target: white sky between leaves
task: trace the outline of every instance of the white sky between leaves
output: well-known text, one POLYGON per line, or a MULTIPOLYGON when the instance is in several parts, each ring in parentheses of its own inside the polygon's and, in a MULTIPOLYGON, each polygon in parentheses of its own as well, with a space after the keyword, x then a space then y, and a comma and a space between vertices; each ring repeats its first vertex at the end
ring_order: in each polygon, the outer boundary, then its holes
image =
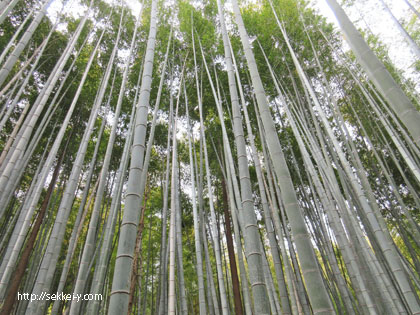
MULTIPOLYGON (((403 70, 405 76, 414 80, 419 86, 420 82, 420 76, 414 73, 412 65, 416 59, 409 46, 405 41, 378 0, 355 0, 353 5, 345 8, 346 13, 357 27, 366 30, 368 26, 375 35, 379 36, 380 40, 386 45, 390 58, 397 67, 403 70)), ((401 21, 407 21, 414 15, 407 5, 404 0, 384 0, 395 16, 401 21)), ((332 12, 328 6, 325 0, 311 0, 310 7, 315 8, 319 13, 327 18, 327 21, 334 24, 336 28, 340 28, 332 12)), ((84 7, 79 4, 79 0, 68 0, 65 9, 66 13, 71 12, 76 17, 80 17, 84 12, 84 7)), ((142 4, 137 0, 122 0, 131 10, 136 18, 142 4)), ((57 12, 62 8, 62 0, 54 0, 48 11, 50 18, 55 19, 57 12)), ((419 7, 415 0, 409 0, 414 7, 419 7)), ((122 1, 105 0, 109 3, 118 3, 122 1)), ((420 21, 415 22, 420 24, 420 21)))
MULTIPOLYGON (((417 83, 420 83, 420 76, 415 74, 411 66, 415 60, 414 55, 398 30, 394 25, 389 16, 385 11, 379 0, 355 0, 353 6, 344 8, 345 10, 357 27, 363 29, 369 28, 374 34, 379 36, 380 40, 387 46, 390 58, 399 69, 402 69, 405 76, 412 79, 417 83)), ((384 0, 387 4, 395 16, 400 20, 408 20, 414 15, 403 0, 384 0)), ((339 30, 339 27, 334 15, 328 6, 325 0, 312 0, 309 5, 323 16, 339 30)), ((86 8, 79 3, 79 0, 68 0, 65 6, 65 13, 70 13, 75 17, 81 17, 84 13, 86 8)), ((129 7, 135 17, 137 17, 141 6, 140 0, 104 0, 110 4, 124 3, 129 7)), ((54 0, 50 6, 48 14, 51 19, 55 20, 62 7, 62 0, 54 0)), ((185 134, 187 130, 185 121, 179 121, 179 126, 176 138, 185 139, 185 134)), ((127 57, 128 51, 121 50, 118 55, 123 58, 127 57)), ((113 119, 113 114, 107 116, 108 123, 112 124, 113 119)), ((231 12, 231 4, 226 0, 226 9, 231 12)), ((198 137, 198 126, 194 126, 194 134, 198 137)), ((417 7, 415 0, 411 0, 413 5, 417 7)), ((165 114, 159 121, 166 120, 165 114)), ((60 28, 65 31, 65 24, 60 28)), ((256 0, 248 0, 249 3, 256 0)), ((346 45, 344 45, 344 49, 348 49, 346 45)))

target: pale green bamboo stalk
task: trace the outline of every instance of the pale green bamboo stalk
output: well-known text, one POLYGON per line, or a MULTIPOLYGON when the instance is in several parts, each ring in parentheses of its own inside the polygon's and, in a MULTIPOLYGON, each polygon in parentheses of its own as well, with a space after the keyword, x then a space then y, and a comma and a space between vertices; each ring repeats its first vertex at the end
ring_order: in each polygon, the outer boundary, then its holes
MULTIPOLYGON (((11 0, 8 4, 5 0, 4 2, 4 6, 1 12, 0 19, 0 25, 2 24, 8 15, 13 9, 19 1, 20 0, 11 0)), ((3 2, 2 5, 3 7, 3 2)))
MULTIPOLYGON (((33 72, 36 68, 46 47, 49 40, 53 32, 53 28, 41 45, 41 49, 38 54, 36 59, 21 85, 13 100, 9 106, 8 110, 2 118, 0 124, 0 131, 2 131, 6 123, 16 106, 23 92, 26 87, 33 72)), ((16 122, 15 126, 19 126, 21 122, 24 118, 26 114, 29 109, 30 103, 28 102, 25 107, 20 116, 18 122, 16 122)), ((17 131, 13 130, 12 134, 8 137, 12 140, 17 131)), ((3 149, 2 153, 8 150, 7 147, 11 145, 11 142, 9 145, 5 145, 3 149)), ((2 160, 0 157, 0 161, 2 160)))
MULTIPOLYGON (((301 283, 298 278, 299 272, 298 268, 294 274, 294 272, 286 250, 285 237, 287 242, 290 238, 289 235, 284 236, 282 229, 282 223, 279 216, 280 213, 279 206, 276 200, 276 192, 273 183, 272 164, 267 152, 264 135, 260 119, 257 115, 257 123, 259 132, 262 142, 261 141, 267 175, 268 187, 265 179, 263 175, 264 184, 268 192, 267 196, 270 207, 271 214, 276 232, 279 238, 280 251, 282 255, 283 261, 287 275, 288 283, 289 287, 293 293, 289 296, 292 298, 292 305, 295 309, 294 313, 302 313, 300 312, 308 313, 309 311, 308 304, 305 296, 302 296, 302 292, 300 287, 301 283)), ((292 252, 293 254, 293 248, 289 248, 291 259, 293 262, 292 252)), ((257 112, 257 106, 254 100, 253 104, 256 112, 257 112)))
POLYGON ((419 60, 420 58, 420 49, 419 47, 413 39, 404 28, 398 20, 394 15, 386 3, 382 0, 380 0, 380 2, 385 9, 386 13, 387 12, 394 24, 397 28, 408 44, 411 49, 411 50, 415 55, 417 60, 419 60))
MULTIPOLYGON (((0 86, 2 86, 19 57, 29 42, 33 34, 44 17, 48 8, 52 1, 53 0, 45 0, 40 10, 34 18, 17 44, 12 52, 8 57, 0 70, 0 86)), ((7 15, 4 11, 0 16, 0 25, 7 15)), ((11 2, 15 4, 15 1, 11 2)))
MULTIPOLYGON (((150 159, 153 145, 156 123, 158 116, 158 110, 160 105, 160 101, 163 88, 164 81, 168 59, 169 53, 169 49, 171 44, 172 38, 172 27, 171 29, 168 41, 165 57, 161 71, 161 76, 157 96, 153 113, 153 117, 148 143, 144 160, 143 171, 141 176, 140 185, 140 190, 144 191, 146 183, 147 176, 150 159)), ((167 191, 165 191, 164 204, 167 205, 167 191)), ((168 128, 168 155, 169 153, 169 140, 170 128, 168 128)), ((166 233, 166 223, 164 223, 165 228, 164 230, 166 233)), ((160 267, 163 268, 163 262, 160 267)), ((162 284, 162 290, 164 287, 162 284)), ((165 214, 166 210, 163 211, 165 214)), ((166 166, 169 167, 169 164, 166 166)), ((163 216, 166 218, 166 215, 163 216)), ((164 238, 166 239, 166 235, 164 238)), ((172 106, 171 109, 172 112, 172 106)))
MULTIPOLYGON (((22 138, 27 127, 27 120, 34 114, 36 107, 35 105, 31 107, 29 103, 23 111, 10 136, 6 144, 0 157, 0 173, 4 173, 3 172, 15 150, 18 146, 22 138), (32 109, 26 117, 25 109, 26 111, 30 108, 32 109)), ((73 61, 64 75, 61 79, 61 82, 58 88, 55 92, 55 94, 42 118, 42 119, 32 139, 38 139, 43 133, 41 131, 45 125, 50 113, 56 109, 58 104, 62 101, 65 95, 76 78, 75 76, 68 84, 67 87, 63 93, 61 92, 67 79, 72 71, 78 57, 87 42, 87 38, 86 38, 79 49, 73 61), (60 95, 59 101, 57 100, 60 95)), ((21 151, 17 157, 17 161, 14 166, 14 170, 19 170, 25 168, 26 164, 21 162, 25 161, 22 157, 30 150, 31 146, 36 146, 38 141, 32 140, 25 152, 21 151)), ((0 204, 8 204, 7 198, 10 198, 11 193, 15 189, 11 189, 11 185, 8 185, 0 200, 0 204)), ((15 182, 15 185, 18 185, 18 180, 22 176, 17 176, 15 171, 14 171, 9 179, 10 182, 15 182)), ((40 93, 44 92, 44 90, 40 93)))
POLYGON ((261 165, 259 158, 249 117, 245 99, 240 81, 239 73, 237 69, 236 61, 229 41, 233 63, 235 66, 235 72, 238 84, 243 111, 245 119, 249 142, 250 144, 252 157, 254 162, 255 169, 256 169, 258 185, 260 193, 261 202, 263 209, 265 223, 267 232, 269 239, 271 251, 275 268, 281 301, 282 310, 283 314, 288 314, 291 312, 287 288, 285 282, 284 276, 275 236, 265 188, 264 186, 261 165))
MULTIPOLYGON (((86 78, 97 52, 102 35, 98 42, 98 44, 93 51, 91 55, 82 78, 75 96, 63 123, 46 160, 44 170, 39 180, 38 185, 31 200, 24 223, 24 226, 29 228, 29 224, 31 223, 31 219, 41 195, 43 189, 43 185, 49 173, 49 171, 55 159, 56 155, 66 131, 69 122, 86 78)), ((22 228, 20 235, 16 244, 10 260, 9 261, 1 281, 2 287, 1 292, 3 292, 3 285, 8 283, 11 273, 19 254, 21 246, 22 246, 26 235, 27 228, 22 228)))
MULTIPOLYGON (((295 124, 293 117, 290 112, 286 101, 283 97, 276 79, 273 72, 270 64, 260 44, 260 46, 269 69, 279 97, 284 106, 283 107, 288 117, 294 134, 304 158, 304 161, 311 176, 315 183, 315 186, 319 194, 327 215, 334 228, 335 233, 337 233, 338 226, 331 217, 331 213, 333 208, 323 189, 318 177, 315 173, 315 169, 309 156, 305 146, 295 124)), ((375 306, 371 304, 370 298, 365 292, 363 281, 358 273, 359 279, 353 281, 354 285, 357 285, 356 289, 356 293, 360 294, 359 286, 363 286, 362 293, 366 294, 361 297, 362 304, 366 298, 369 303, 369 309, 371 314, 376 314, 375 306)), ((345 237, 339 232, 345 232, 340 229, 337 235, 336 235, 340 245, 343 246, 345 237)), ((352 259, 353 264, 352 266, 348 266, 348 256, 346 251, 342 255, 347 258, 346 261, 348 267, 352 268, 349 272, 350 276, 353 277, 353 267, 357 267, 352 259)), ((313 48, 315 57, 320 67, 320 65, 315 50, 313 48)), ((347 310, 352 310, 351 305, 347 305, 347 310)), ((312 42, 308 35, 311 45, 312 42)), ((349 250, 346 246, 345 250, 349 250)), ((337 277, 341 277, 339 273, 337 277)), ((345 300, 344 303, 349 302, 345 300)), ((346 300, 346 297, 342 298, 346 300)), ((322 76, 323 72, 321 72, 322 76)))
MULTIPOLYGON (((12 250, 20 231, 26 215, 26 209, 28 202, 27 202, 32 196, 37 184, 39 176, 42 173, 45 160, 49 147, 53 137, 52 133, 48 139, 42 154, 39 160, 38 166, 33 175, 33 179, 29 187, 28 191, 23 200, 20 206, 16 211, 13 217, 12 222, 8 224, 8 227, 6 232, 2 238, 0 245, 0 249, 2 250, 2 256, 0 259, 1 263, 0 274, 0 280, 3 276, 3 274, 12 250)), ((53 130, 55 129, 56 125, 54 125, 53 130)))
MULTIPOLYGON (((239 223, 237 215, 238 210, 235 204, 235 199, 233 191, 234 190, 232 180, 233 174, 228 163, 226 163, 226 173, 228 188, 228 197, 230 204, 231 213, 234 230, 234 235, 239 267, 241 280, 242 291, 242 295, 244 300, 245 310, 245 314, 249 315, 253 314, 251 306, 251 299, 249 290, 248 281, 245 265, 243 257, 242 243, 241 241, 239 223)), ((224 150, 225 154, 225 160, 227 160, 227 152, 228 151, 224 150)), ((237 202, 238 208, 241 203, 239 199, 237 202)))
POLYGON ((300 264, 307 288, 309 297, 315 314, 332 314, 333 310, 329 296, 323 283, 322 277, 318 266, 316 262, 316 257, 305 224, 301 210, 298 205, 296 195, 290 175, 279 141, 274 123, 270 113, 265 92, 258 71, 256 63, 243 22, 237 0, 232 0, 236 23, 239 29, 241 40, 246 58, 259 108, 267 140, 268 148, 272 158, 275 170, 281 190, 283 200, 295 243, 297 248, 300 264))
MULTIPOLYGON (((201 235, 203 241, 205 265, 206 272, 207 300, 209 313, 212 315, 217 314, 215 315, 220 315, 220 310, 218 302, 216 295, 214 283, 213 278, 213 273, 212 268, 210 263, 208 245, 207 241, 208 237, 206 233, 204 222, 204 215, 203 186, 203 150, 202 148, 203 144, 203 140, 200 136, 199 140, 200 144, 199 156, 200 158, 200 168, 198 171, 198 165, 197 160, 194 154, 194 159, 197 177, 196 179, 198 184, 198 191, 199 219, 199 227, 201 235)), ((201 95, 199 90, 197 87, 197 94, 201 95)))
MULTIPOLYGON (((110 98, 108 98, 108 102, 106 108, 99 130, 92 158, 88 168, 86 181, 79 207, 70 239, 63 268, 61 274, 57 292, 62 292, 64 288, 77 241, 80 231, 80 224, 82 224, 86 215, 85 209, 90 207, 85 207, 91 186, 90 186, 93 175, 94 168, 96 164, 100 144, 106 123, 105 117, 107 116, 109 108, 110 98)), ((102 102, 101 93, 105 91, 100 87, 96 96, 92 113, 94 115, 98 115, 98 110, 94 111, 102 102)), ((53 303, 52 313, 57 313, 60 306, 61 301, 57 300, 53 303)), ((112 95, 116 72, 115 72, 111 88, 110 95, 112 95)), ((97 118, 94 118, 90 123, 91 124, 95 122, 97 118)), ((105 84, 106 80, 102 80, 101 85, 105 84)), ((93 189, 94 192, 96 190, 96 186, 93 189)), ((88 121, 88 126, 87 131, 89 128, 89 123, 88 121)), ((89 205, 91 199, 89 199, 89 205)))
MULTIPOLYGON (((175 282, 175 257, 176 253, 175 250, 175 246, 177 241, 176 226, 176 186, 177 178, 176 180, 177 172, 177 137, 176 139, 179 104, 179 99, 180 93, 182 89, 180 84, 175 111, 175 114, 173 120, 172 147, 172 156, 171 179, 171 191, 170 216, 169 239, 169 278, 168 301, 168 314, 172 315, 176 315, 176 306, 175 302, 177 298, 175 290, 176 285, 175 282)), ((172 94, 170 97, 172 101, 172 94)), ((181 82, 182 84, 182 76, 181 78, 181 82)))
POLYGON ((357 85, 373 110, 374 111, 392 140, 398 151, 417 180, 420 184, 420 170, 418 165, 415 161, 413 156, 407 151, 407 147, 404 145, 392 126, 385 118, 379 107, 373 99, 371 95, 369 95, 365 88, 360 81, 346 64, 346 68, 354 79, 357 85))
MULTIPOLYGON (((410 308, 415 313, 420 311, 420 306, 417 301, 414 294, 410 288, 409 281, 401 268, 401 263, 395 255, 393 245, 390 240, 384 223, 382 217, 379 218, 379 209, 370 208, 364 198, 364 194, 358 184, 345 158, 341 148, 337 143, 327 120, 319 103, 314 91, 302 69, 291 47, 284 29, 278 19, 273 6, 272 8, 281 31, 291 54, 296 68, 304 86, 306 87, 316 107, 323 124, 327 131, 345 171, 351 182, 362 205, 362 209, 366 212, 366 216, 372 228, 374 234, 378 241, 379 245, 382 250, 389 265, 396 277, 396 279, 410 308)), ((362 169, 357 172, 361 179, 363 187, 368 192, 368 197, 371 201, 372 207, 376 206, 376 200, 373 200, 372 193, 365 174, 362 169)), ((360 159, 357 164, 360 169, 360 159)))
MULTIPOLYGON (((158 293, 156 312, 160 315, 167 314, 167 305, 165 306, 167 298, 167 277, 168 255, 167 238, 167 227, 169 184, 170 168, 171 164, 171 136, 172 128, 174 123, 173 118, 173 98, 170 96, 169 105, 168 131, 167 136, 166 159, 165 182, 163 190, 162 222, 161 229, 161 241, 159 279, 158 293)), ((173 75, 171 71, 169 86, 172 86, 173 80, 173 75)))
MULTIPOLYGON (((3 50, 0 56, 0 64, 2 64, 7 54, 18 36, 21 32, 26 24, 28 22, 35 12, 35 9, 32 9, 19 26, 17 30, 16 30, 6 46, 3 50)), ((0 23, 1 25, 1 21, 0 23)))
MULTIPOLYGON (((60 144, 61 140, 65 133, 68 122, 70 119, 73 111, 77 102, 90 69, 100 45, 103 36, 105 31, 103 31, 98 41, 96 46, 91 55, 75 95, 72 102, 71 106, 66 117, 65 121, 62 126, 53 147, 50 152, 51 160, 55 155, 57 150, 60 144)), ((86 129, 84 136, 84 143, 79 149, 79 156, 80 164, 82 159, 87 149, 88 140, 93 129, 93 122, 91 129, 86 129)), ((44 286, 49 286, 48 282, 44 284, 44 277, 47 274, 38 273, 38 282, 39 286, 35 286, 34 291, 39 292, 36 290, 41 290, 41 286, 46 287, 44 286)), ((29 305, 29 310, 34 311, 35 304, 38 303, 34 303, 29 305)), ((81 167, 78 171, 77 178, 79 177, 81 167)), ((41 311, 42 307, 37 308, 37 312, 41 311)), ((95 121, 94 120, 91 114, 91 120, 95 121)), ((46 301, 36 301, 41 303, 46 301)), ((31 207, 35 207, 34 203, 31 207)), ((44 175, 47 176, 48 174, 44 175)))
MULTIPOLYGON (((71 262, 73 257, 76 244, 77 240, 77 234, 82 218, 88 196, 89 193, 91 180, 93 175, 94 167, 95 166, 101 140, 105 126, 106 119, 102 119, 102 122, 99 130, 96 144, 94 150, 92 159, 89 165, 88 173, 80 204, 78 212, 70 239, 65 261, 63 267, 60 278, 58 287, 56 292, 63 292, 71 262)), ((53 305, 52 314, 56 314, 59 310, 61 302, 60 300, 56 300, 53 305)))
POLYGON ((420 148, 420 114, 405 94, 399 85, 395 81, 380 60, 375 55, 364 40, 361 34, 360 34, 336 0, 326 0, 331 9, 334 13, 346 38, 358 61, 366 72, 370 79, 388 103, 392 109, 399 118, 413 138, 415 144, 420 148))
POLYGON ((200 315, 206 314, 206 308, 205 293, 203 271, 203 266, 201 248, 201 240, 199 228, 199 222, 197 210, 196 197, 196 192, 195 179, 192 149, 192 142, 191 138, 192 130, 190 123, 189 115, 188 102, 186 90, 184 84, 184 93, 186 109, 187 123, 188 144, 189 148, 190 173, 191 179, 191 194, 193 210, 194 229, 195 241, 196 260, 197 266, 198 285, 199 295, 199 305, 200 315))
POLYGON ((405 2, 417 17, 420 19, 420 14, 415 8, 408 0, 404 0, 405 2))
MULTIPOLYGON (((19 85, 21 84, 20 82, 22 78, 22 75, 24 72, 30 65, 33 59, 38 56, 40 51, 44 45, 44 42, 37 47, 36 47, 31 55, 27 54, 23 63, 17 72, 8 81, 0 91, 0 98, 4 98, 4 96, 8 94, 6 93, 11 93, 10 95, 14 94, 14 92, 19 85)), ((50 32, 52 31, 51 29, 50 32)))
POLYGON ((181 303, 181 307, 180 312, 186 315, 188 314, 188 309, 187 305, 185 284, 183 263, 182 240, 181 217, 181 211, 179 196, 179 178, 178 173, 179 175, 178 161, 174 161, 176 166, 175 172, 176 176, 175 181, 175 198, 176 206, 175 204, 176 216, 175 221, 176 231, 176 243, 177 251, 176 253, 178 265, 177 263, 178 268, 179 290, 181 303))
POLYGON ((225 60, 227 68, 230 94, 232 106, 233 122, 235 140, 238 158, 238 166, 241 190, 243 223, 246 227, 243 234, 244 238, 245 251, 248 264, 251 287, 253 293, 255 312, 262 314, 269 314, 267 299, 267 289, 265 284, 263 263, 262 250, 254 208, 249 170, 248 165, 245 141, 243 132, 242 119, 239 106, 239 100, 233 68, 231 52, 230 51, 228 35, 226 29, 221 1, 218 1, 218 12, 224 45, 225 60))
MULTIPOLYGON (((159 281, 159 293, 157 301, 157 308, 156 312, 160 315, 166 314, 165 298, 167 294, 166 282, 167 280, 167 243, 166 239, 167 231, 167 213, 168 205, 169 183, 170 166, 171 140, 171 130, 172 128, 168 128, 167 140, 166 157, 166 162, 165 181, 163 197, 162 217, 161 236, 160 264, 159 281)), ((171 127, 173 123, 173 103, 170 99, 169 126, 171 127)))
POLYGON ((143 196, 143 192, 139 190, 139 186, 142 172, 145 144, 147 113, 150 96, 151 79, 153 68, 154 50, 155 44, 157 16, 157 1, 153 0, 152 5, 149 36, 146 51, 141 89, 140 90, 139 103, 137 108, 130 168, 127 189, 125 207, 121 227, 114 272, 114 277, 112 283, 112 291, 108 313, 113 314, 120 311, 126 312, 128 307, 129 291, 129 287, 133 258, 133 253, 135 244, 139 213, 138 208, 141 203, 143 196))
MULTIPOLYGON (((25 153, 21 159, 22 162, 16 165, 14 171, 17 175, 16 178, 21 178, 26 170, 26 167, 34 153, 43 133, 46 129, 58 107, 58 102, 53 108, 49 107, 35 135, 33 140, 27 149, 25 153)), ((4 269, 7 265, 4 261, 7 261, 11 255, 11 251, 15 245, 16 239, 12 242, 9 242, 8 251, 5 255, 5 258, 3 262, 0 268, 0 279, 3 275, 4 269)), ((7 192, 10 193, 5 204, 8 205, 13 196, 11 192, 15 191, 19 184, 19 182, 15 182, 15 183, 9 186, 7 192)), ((24 204, 25 207, 23 211, 27 215, 27 209, 30 203, 30 199, 25 197, 24 204)), ((14 233, 16 236, 23 232, 19 228, 14 229, 14 233)), ((52 129, 55 130, 57 125, 56 121, 52 129)), ((50 136, 48 143, 49 145, 51 137, 50 136)), ((54 133, 51 134, 54 135, 54 133)))
MULTIPOLYGON (((132 142, 132 136, 133 124, 135 116, 135 104, 137 104, 138 90, 140 83, 140 74, 138 78, 135 96, 127 132, 128 135, 124 144, 123 152, 120 165, 116 177, 116 186, 112 193, 112 200, 108 217, 106 223, 103 240, 101 245, 99 257, 95 269, 92 281, 91 290, 91 294, 100 294, 105 293, 103 283, 104 283, 108 266, 109 257, 111 256, 111 249, 115 227, 119 210, 121 205, 120 204, 124 181, 125 176, 128 164, 128 159, 132 142)), ((89 302, 86 310, 87 314, 93 315, 98 313, 100 306, 105 304, 104 302, 97 299, 89 302)))
MULTIPOLYGON (((219 286, 221 305, 222 315, 229 315, 229 309, 227 301, 225 284, 223 275, 222 266, 220 247, 218 242, 219 236, 217 227, 216 222, 216 218, 214 208, 214 202, 211 182, 211 178, 206 141, 204 126, 202 104, 201 98, 199 98, 198 105, 199 109, 200 123, 200 135, 203 140, 204 161, 206 172, 206 178, 208 191, 210 212, 211 218, 211 227, 213 231, 214 243, 214 248, 216 260, 216 265, 218 282, 219 286)), ((210 76, 206 62, 204 58, 204 54, 200 43, 200 48, 207 73, 210 76)), ((194 34, 192 33, 193 43, 194 59, 195 57, 194 34)), ((198 79, 196 74, 196 83, 198 87, 198 79)), ((213 94, 215 94, 213 84, 212 86, 213 94)), ((210 80, 210 81, 212 85, 212 81, 210 80)))
POLYGON ((208 240, 208 236, 206 230, 204 207, 203 191, 204 189, 204 166, 203 168, 204 160, 204 154, 203 152, 204 140, 200 135, 200 171, 199 173, 200 177, 198 181, 199 183, 198 195, 199 201, 199 205, 200 227, 203 239, 206 269, 207 276, 206 280, 208 287, 208 295, 209 293, 208 301, 210 312, 219 315, 220 313, 220 307, 215 287, 213 276, 213 271, 212 266, 210 260, 209 248, 207 238, 208 240))
POLYGON ((177 213, 178 212, 177 199, 178 190, 177 185, 178 181, 177 177, 178 173, 177 158, 177 140, 176 136, 177 132, 179 105, 182 92, 182 85, 184 77, 184 72, 187 56, 185 57, 181 73, 178 93, 176 101, 176 105, 173 125, 172 144, 172 159, 171 182, 171 210, 169 234, 169 279, 168 302, 168 314, 176 314, 176 307, 175 302, 176 298, 175 287, 175 267, 176 263, 175 258, 177 254, 178 260, 178 279, 180 283, 179 288, 179 297, 177 300, 181 302, 180 309, 184 314, 186 310, 185 288, 182 288, 183 278, 182 274, 183 270, 181 266, 182 253, 180 253, 181 248, 177 246, 182 240, 181 232, 177 225, 177 217, 180 218, 177 213))
MULTIPOLYGON (((100 219, 100 208, 102 204, 108 172, 117 131, 118 123, 122 105, 122 97, 119 97, 114 115, 114 122, 111 129, 105 154, 105 157, 102 163, 102 168, 100 172, 99 182, 94 205, 91 215, 85 242, 82 253, 81 259, 79 263, 79 268, 74 289, 73 290, 73 294, 80 294, 84 293, 86 280, 88 276, 89 270, 88 268, 94 251, 96 240, 96 233, 98 222, 100 219)), ((100 87, 104 90, 107 86, 111 73, 112 68, 117 51, 122 28, 123 16, 124 8, 121 14, 119 27, 113 50, 110 57, 104 78, 104 84, 100 87)), ((70 307, 70 315, 77 315, 80 311, 81 301, 75 301, 73 300, 70 307)), ((120 95, 124 93, 125 87, 125 82, 123 82, 120 91, 120 95)), ((104 92, 100 95, 103 96, 104 92)))
MULTIPOLYGON (((222 265, 220 246, 218 241, 219 237, 215 212, 214 207, 214 201, 212 188, 211 181, 211 177, 206 141, 204 126, 203 113, 201 100, 199 102, 200 130, 201 136, 203 139, 204 158, 206 173, 206 178, 208 191, 210 212, 211 218, 211 229, 213 237, 214 248, 216 260, 216 267, 219 287, 222 312, 223 315, 229 315, 229 308, 227 300, 226 291, 223 274, 222 265)), ((204 58, 204 54, 200 43, 200 47, 203 59, 207 74, 211 83, 213 94, 215 98, 216 104, 218 104, 217 96, 215 94, 214 87, 208 69, 207 64, 204 58)))
POLYGON ((247 274, 244 262, 242 244, 240 233, 240 219, 242 211, 242 205, 239 187, 236 176, 235 169, 230 149, 225 136, 223 138, 223 150, 226 163, 226 171, 224 171, 223 164, 217 154, 217 151, 213 143, 215 153, 216 153, 223 176, 227 182, 228 198, 230 205, 232 220, 234 227, 234 235, 238 258, 243 295, 245 307, 245 314, 252 314, 250 293, 249 291, 247 274))
MULTIPOLYGON (((53 89, 55 84, 59 78, 67 60, 68 60, 80 34, 87 20, 89 10, 88 10, 76 30, 68 44, 63 54, 60 58, 33 106, 33 107, 24 123, 22 135, 17 141, 15 149, 11 155, 7 165, 5 165, 0 178, 0 191, 1 201, 5 198, 4 193, 5 187, 10 183, 9 181, 18 158, 25 149, 37 121, 53 89)), ((3 208, 0 203, 0 217, 2 216, 4 207, 3 208)))
POLYGON ((157 23, 157 1, 153 0, 152 3, 149 35, 147 45, 138 106, 136 112, 136 118, 131 156, 131 160, 124 211, 121 226, 116 259, 108 314, 126 313, 128 309, 129 295, 129 287, 131 276, 132 264, 138 224, 139 208, 142 202, 143 195, 143 191, 139 191, 139 186, 143 169, 147 116, 149 104, 153 67, 154 54, 157 23))

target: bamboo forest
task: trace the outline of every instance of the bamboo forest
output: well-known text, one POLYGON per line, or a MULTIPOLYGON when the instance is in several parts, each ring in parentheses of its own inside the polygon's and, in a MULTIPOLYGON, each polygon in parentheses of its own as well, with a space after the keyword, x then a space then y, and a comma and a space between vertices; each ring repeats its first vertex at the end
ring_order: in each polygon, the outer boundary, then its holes
POLYGON ((420 1, 411 0, 1 0, 0 5, 0 315, 18 314, 201 315, 335 314, 346 315, 420 314, 420 1), (374 14, 382 16, 382 30, 375 29, 374 14))

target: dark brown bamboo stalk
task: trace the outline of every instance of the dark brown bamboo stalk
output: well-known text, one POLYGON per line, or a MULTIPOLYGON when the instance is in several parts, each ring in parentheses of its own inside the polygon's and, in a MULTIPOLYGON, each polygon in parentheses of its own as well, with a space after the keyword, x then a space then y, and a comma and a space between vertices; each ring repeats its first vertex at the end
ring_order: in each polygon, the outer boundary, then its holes
POLYGON ((136 240, 135 253, 132 268, 131 277, 130 292, 128 308, 128 314, 131 314, 133 305, 135 290, 136 285, 138 282, 139 273, 138 270, 138 265, 142 263, 141 261, 141 257, 140 253, 141 249, 142 235, 144 228, 144 215, 148 197, 148 191, 146 191, 144 198, 144 202, 143 206, 141 210, 141 214, 139 226, 136 240))
POLYGON ((66 154, 67 148, 71 137, 69 137, 65 147, 63 150, 54 170, 53 175, 38 214, 24 249, 12 277, 13 280, 11 286, 8 291, 4 304, 1 310, 0 315, 8 315, 12 313, 13 307, 15 304, 17 294, 31 255, 39 231, 46 213, 47 208, 57 180, 63 159, 66 154))
POLYGON ((237 270, 235 255, 233 245, 232 233, 231 228, 230 217, 228 207, 228 198, 226 188, 226 184, 224 179, 222 179, 223 201, 223 205, 225 220, 225 224, 226 238, 229 258, 230 268, 232 281, 233 291, 235 310, 236 315, 243 315, 242 300, 241 302, 240 288, 237 270))

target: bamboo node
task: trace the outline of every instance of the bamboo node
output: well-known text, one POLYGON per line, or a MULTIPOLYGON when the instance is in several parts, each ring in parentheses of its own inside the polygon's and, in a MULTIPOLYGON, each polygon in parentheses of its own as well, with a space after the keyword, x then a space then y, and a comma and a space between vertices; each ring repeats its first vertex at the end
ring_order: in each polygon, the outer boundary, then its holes
POLYGON ((111 291, 110 295, 121 293, 129 295, 129 292, 125 290, 117 290, 112 292, 111 291))

